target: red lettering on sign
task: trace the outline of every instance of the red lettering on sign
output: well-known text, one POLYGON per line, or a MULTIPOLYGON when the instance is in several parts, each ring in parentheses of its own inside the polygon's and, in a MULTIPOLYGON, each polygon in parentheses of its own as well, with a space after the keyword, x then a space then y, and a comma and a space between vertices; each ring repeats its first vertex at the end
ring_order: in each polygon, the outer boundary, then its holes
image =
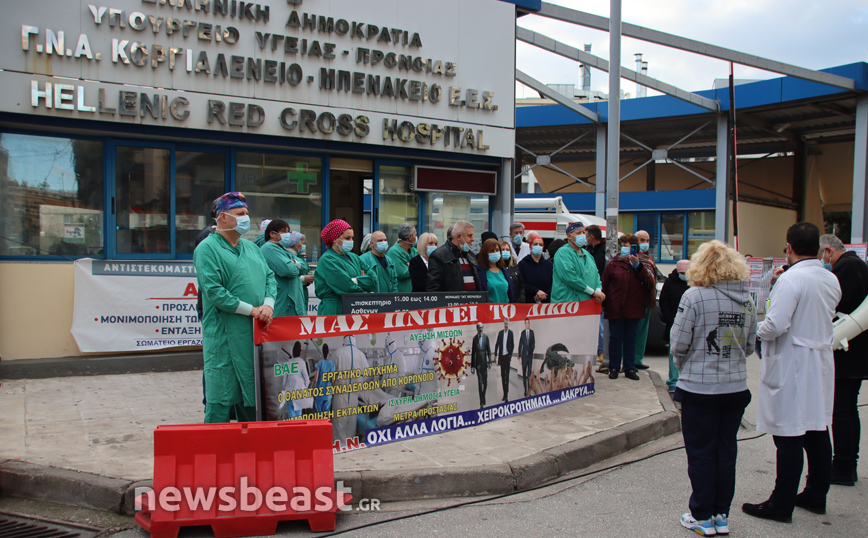
POLYGON ((198 293, 194 283, 189 283, 186 288, 184 295, 185 297, 190 295, 194 296, 198 296, 198 293))

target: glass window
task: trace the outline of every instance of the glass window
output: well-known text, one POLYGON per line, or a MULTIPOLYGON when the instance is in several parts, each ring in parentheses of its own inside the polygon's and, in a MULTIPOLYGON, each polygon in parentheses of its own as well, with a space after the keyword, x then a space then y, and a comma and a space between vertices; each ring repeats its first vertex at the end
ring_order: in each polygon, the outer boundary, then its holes
POLYGON ((0 133, 0 192, 4 207, 0 214, 0 255, 98 257, 104 256, 103 225, 103 143, 95 141, 0 133))
POLYGON ((303 233, 308 244, 308 252, 312 253, 311 246, 319 244, 322 222, 322 162, 320 158, 275 154, 237 152, 237 190, 246 195, 251 219, 251 230, 243 237, 252 240, 261 232, 260 227, 261 220, 279 218, 289 223, 291 230, 303 233))
POLYGON ((202 229, 213 224, 210 218, 210 208, 214 199, 224 194, 225 162, 225 155, 221 153, 210 153, 194 151, 175 151, 175 236, 176 254, 193 254, 196 238, 202 229))
POLYGON ((116 150, 117 174, 117 254, 172 254, 168 215, 170 208, 170 149, 117 146, 116 150))
POLYGON ((636 223, 636 232, 643 230, 649 233, 650 239, 650 245, 649 255, 655 259, 659 258, 660 232, 658 223, 659 213, 635 213, 636 223))
POLYGON ((379 229, 385 233, 390 244, 394 244, 398 240, 397 230, 399 225, 406 222, 416 226, 418 221, 418 201, 415 194, 409 190, 409 185, 412 171, 411 167, 397 166, 388 166, 384 165, 379 167, 379 186, 380 190, 379 201, 379 229))
POLYGON ((426 200, 427 209, 426 224, 426 231, 437 235, 440 246, 445 243, 447 229, 458 220, 467 220, 473 224, 475 241, 471 248, 477 253, 480 245, 480 239, 482 232, 489 230, 489 195, 442 194, 428 192, 426 200))
POLYGON ((684 213, 665 213, 661 215, 661 233, 660 252, 659 261, 678 261, 682 259, 683 246, 684 240, 684 213))
POLYGON ((618 223, 619 231, 625 234, 634 234, 634 213, 619 213, 618 218, 618 223))
POLYGON ((688 248, 687 257, 692 256, 703 242, 709 241, 715 239, 715 213, 712 211, 703 211, 699 212, 688 212, 688 248))

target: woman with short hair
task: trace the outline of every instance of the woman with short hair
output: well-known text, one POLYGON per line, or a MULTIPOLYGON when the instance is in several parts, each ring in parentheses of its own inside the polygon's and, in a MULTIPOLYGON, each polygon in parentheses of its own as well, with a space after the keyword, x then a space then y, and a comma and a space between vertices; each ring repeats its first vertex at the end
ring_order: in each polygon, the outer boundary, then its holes
POLYGON ((617 379, 621 367, 622 357, 625 377, 632 380, 639 380, 634 362, 636 337, 639 320, 644 318, 646 313, 645 301, 650 289, 656 285, 656 276, 638 258, 638 238, 631 234, 626 234, 618 238, 622 249, 607 265, 602 276, 602 291, 605 296, 604 307, 604 315, 609 324, 610 335, 609 344, 609 379, 617 379))
POLYGON ((412 285, 412 292, 425 292, 427 285, 428 261, 430 255, 438 246, 438 240, 435 234, 425 232, 418 237, 417 246, 419 255, 411 258, 409 265, 409 269, 412 285))
POLYGON ((673 398, 682 404, 682 431, 688 463, 688 473, 693 490, 689 502, 690 511, 681 516, 681 525, 702 535, 729 533, 728 516, 734 494, 737 447, 737 433, 746 407, 752 398, 747 386, 746 358, 753 353, 757 330, 756 312, 748 288, 749 269, 743 257, 735 250, 718 240, 703 243, 692 257, 686 275, 690 287, 682 295, 671 331, 670 348, 676 366, 680 371, 673 398))

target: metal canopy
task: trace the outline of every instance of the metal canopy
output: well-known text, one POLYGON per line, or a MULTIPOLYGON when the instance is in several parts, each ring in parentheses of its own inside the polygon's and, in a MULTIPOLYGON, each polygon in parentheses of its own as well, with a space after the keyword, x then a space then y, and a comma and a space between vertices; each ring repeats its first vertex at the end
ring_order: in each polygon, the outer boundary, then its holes
MULTIPOLYGON (((819 144, 852 141, 855 134, 856 95, 850 94, 839 94, 832 96, 824 96, 801 101, 750 108, 739 108, 738 153, 742 155, 792 151, 797 148, 794 143, 819 144)), ((709 121, 714 115, 708 114, 622 121, 623 128, 634 138, 651 148, 668 148, 674 141, 709 121)), ((516 143, 535 153, 543 154, 556 150, 579 135, 595 128, 588 124, 569 126, 516 127, 516 143)), ((669 155, 676 158, 713 157, 716 151, 717 135, 714 125, 707 125, 669 151, 669 155)), ((593 141, 587 138, 559 152, 555 160, 561 161, 593 159, 596 149, 593 141)), ((649 150, 622 138, 621 159, 645 157, 649 150)))
POLYGON ((577 103, 553 90, 541 82, 531 77, 520 70, 516 69, 515 74, 516 80, 545 96, 587 118, 595 123, 599 123, 599 115, 595 112, 577 103))
MULTIPOLYGON (((622 35, 645 41, 764 70, 778 73, 849 90, 855 89, 855 81, 848 78, 804 68, 717 46, 623 22, 622 27, 622 35)), ((584 12, 548 3, 542 2, 542 8, 534 14, 544 17, 571 23, 603 31, 609 31, 609 19, 584 12)))
MULTIPOLYGON (((606 60, 525 28, 516 27, 516 39, 542 49, 606 72, 610 71, 609 62, 606 60)), ((620 71, 620 76, 627 79, 652 89, 717 113, 721 108, 717 101, 695 94, 621 66, 620 71)))

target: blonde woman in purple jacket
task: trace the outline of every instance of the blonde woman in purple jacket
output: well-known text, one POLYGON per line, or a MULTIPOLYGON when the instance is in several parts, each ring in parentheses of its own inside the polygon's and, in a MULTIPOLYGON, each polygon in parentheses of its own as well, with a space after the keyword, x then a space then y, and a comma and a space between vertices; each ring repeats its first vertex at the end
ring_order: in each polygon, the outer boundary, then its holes
POLYGON ((679 372, 674 398, 682 404, 682 430, 688 462, 688 473, 693 490, 689 502, 690 511, 681 516, 681 525, 705 536, 729 533, 728 516, 734 494, 738 428, 751 396, 747 386, 746 358, 753 353, 757 329, 755 308, 748 291, 749 270, 744 259, 738 252, 717 240, 703 244, 691 258, 687 276, 690 287, 682 296, 670 335, 670 349, 679 372))

